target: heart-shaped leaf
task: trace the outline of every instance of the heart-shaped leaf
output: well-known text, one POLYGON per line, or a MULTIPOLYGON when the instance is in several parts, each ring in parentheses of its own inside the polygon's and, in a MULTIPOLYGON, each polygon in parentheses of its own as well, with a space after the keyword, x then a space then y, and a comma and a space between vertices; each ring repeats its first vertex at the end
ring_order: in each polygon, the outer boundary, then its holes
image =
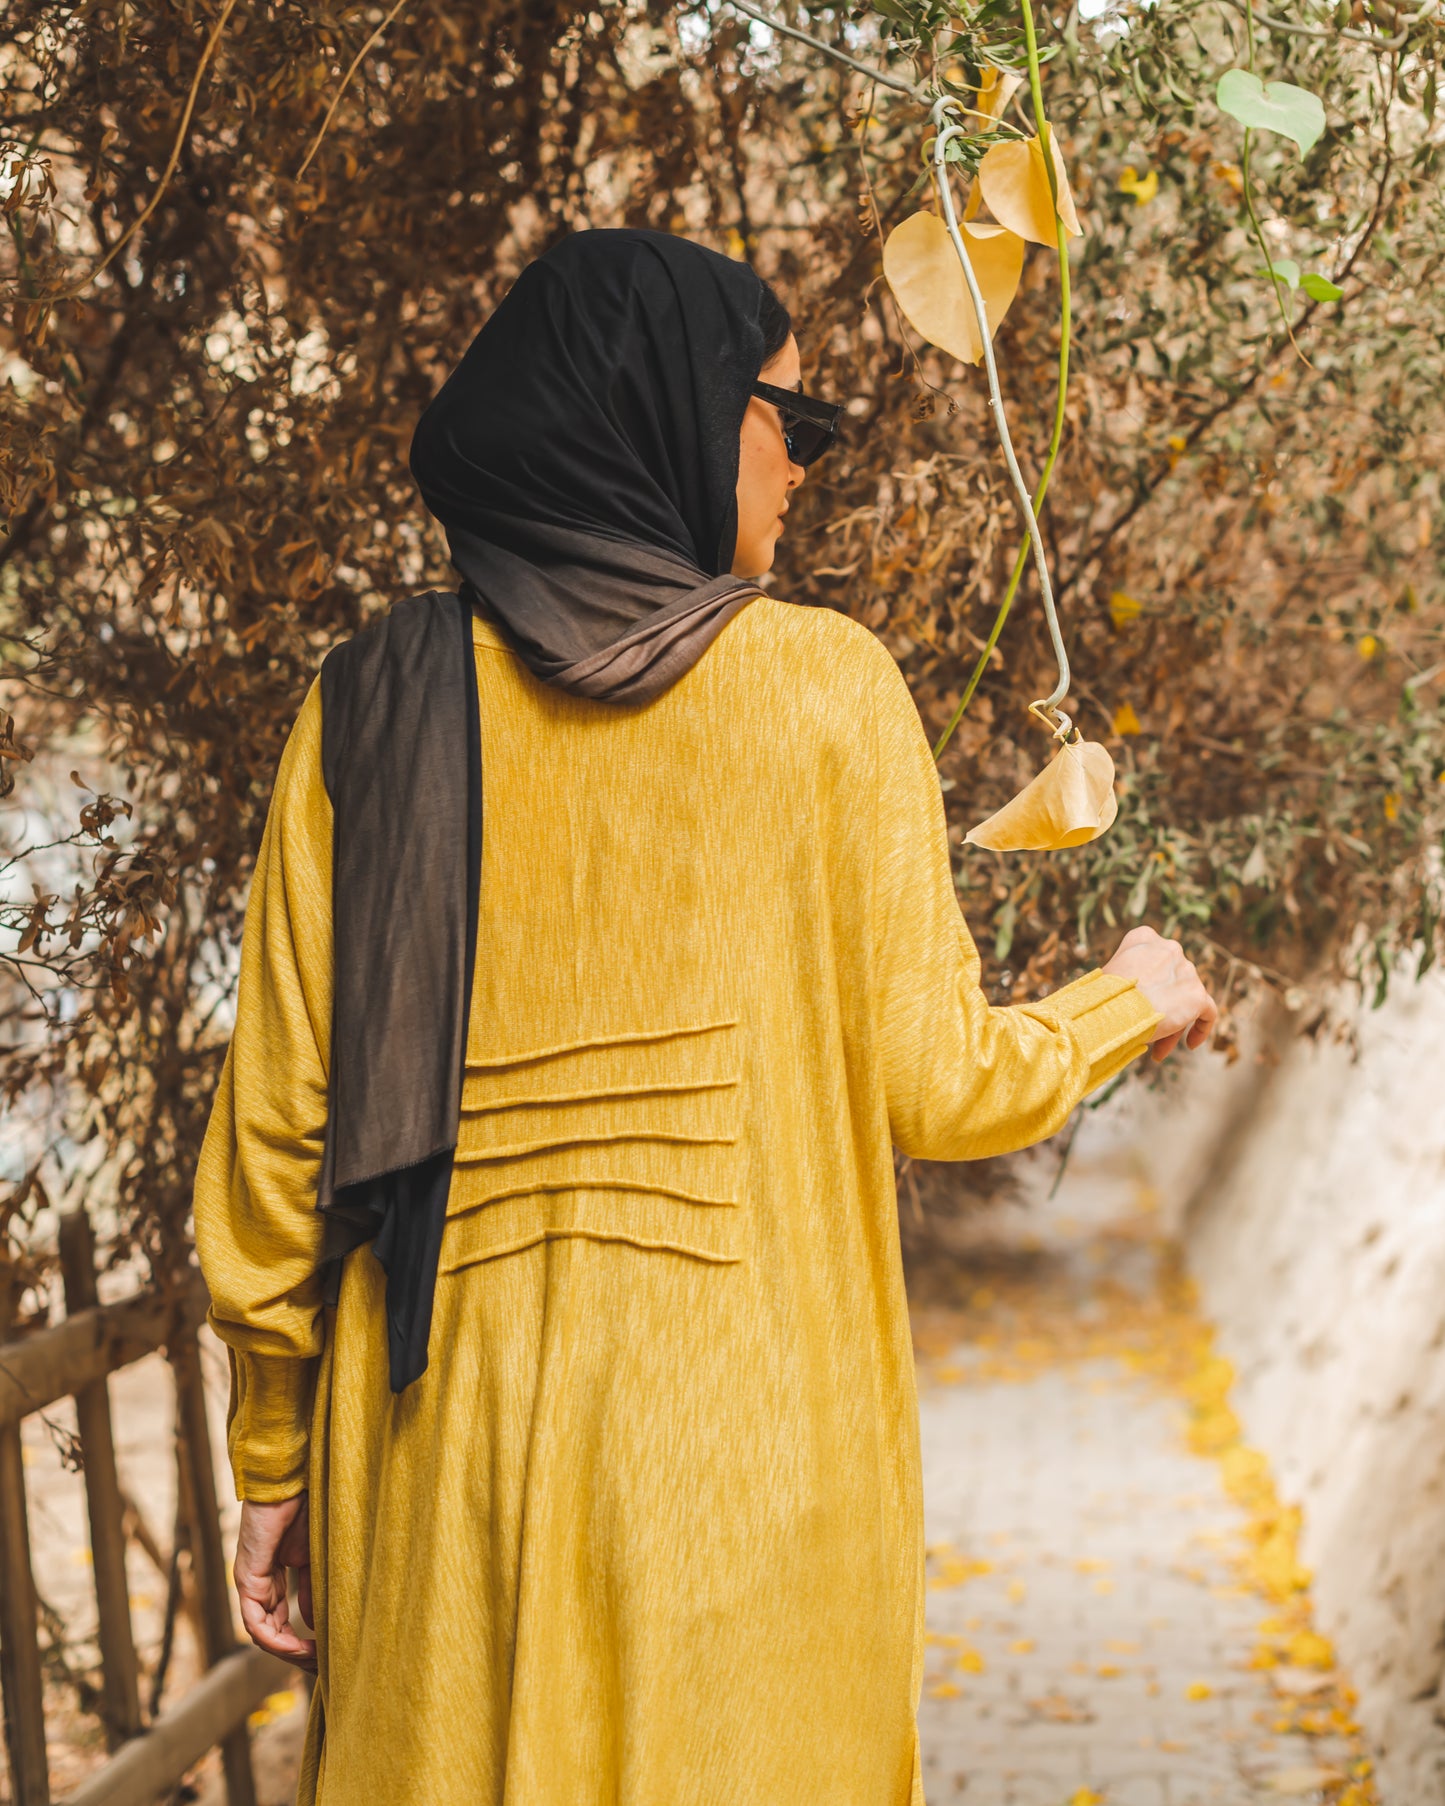
POLYGON ((1079 740, 1066 743, 1024 790, 965 836, 967 843, 996 850, 1055 850, 1084 844, 1105 832, 1117 817, 1117 799, 1113 790, 1114 764, 1108 752, 1097 744, 1079 740))
MULTIPOLYGON (((890 233, 883 250, 884 274, 903 313, 917 332, 935 346, 966 363, 977 364, 984 355, 975 310, 953 242, 943 221, 930 212, 919 212, 906 219, 890 233)), ((999 225, 966 222, 960 229, 985 303, 990 338, 1001 322, 1017 290, 1024 258, 1023 239, 999 225)))
POLYGON ((1323 105, 1316 95, 1293 84, 1282 82, 1265 83, 1249 70, 1231 69, 1222 76, 1217 84, 1216 99, 1220 109, 1247 127, 1271 130, 1292 140, 1306 154, 1323 134, 1326 121, 1323 105))
POLYGON ((1260 270, 1259 274, 1270 276, 1283 283, 1292 291, 1300 286, 1301 278, 1300 267, 1294 260, 1281 258, 1273 261, 1270 267, 1260 270))
POLYGON ((1318 272, 1307 272, 1300 279, 1300 285, 1311 299, 1320 302, 1331 302, 1341 300, 1344 290, 1318 272))
MULTIPOLYGON (((1028 241, 1053 246, 1057 243, 1054 206, 1038 138, 992 145, 980 162, 977 184, 996 221, 1028 241)), ((1058 191, 1058 214, 1070 236, 1082 236, 1056 134, 1049 134, 1058 191)))

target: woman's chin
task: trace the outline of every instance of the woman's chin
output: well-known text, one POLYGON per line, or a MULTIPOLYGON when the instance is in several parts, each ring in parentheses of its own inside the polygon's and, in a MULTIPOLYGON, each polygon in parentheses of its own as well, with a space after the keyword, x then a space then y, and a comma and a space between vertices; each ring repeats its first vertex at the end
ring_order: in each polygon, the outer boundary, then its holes
POLYGON ((731 567, 731 574, 740 578, 756 581, 770 572, 774 562, 774 546, 769 546, 765 553, 750 554, 746 557, 736 557, 731 567))

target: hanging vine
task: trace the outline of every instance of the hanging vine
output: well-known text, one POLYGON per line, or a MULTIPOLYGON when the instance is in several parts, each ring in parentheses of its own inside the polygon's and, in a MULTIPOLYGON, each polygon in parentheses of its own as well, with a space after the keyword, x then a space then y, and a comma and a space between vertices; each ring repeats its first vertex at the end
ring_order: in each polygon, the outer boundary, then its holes
MULTIPOLYGON (((1071 674, 1039 519, 1061 449, 1067 413, 1071 325, 1070 238, 1082 236, 1062 155, 1045 109, 1041 70, 1059 46, 1040 47, 1031 0, 1017 0, 1017 22, 1006 0, 871 0, 858 19, 871 19, 882 54, 908 58, 912 79, 839 49, 743 0, 729 0, 736 9, 908 98, 927 113, 926 153, 934 209, 918 211, 893 228, 883 247, 883 272, 903 314, 919 336, 962 363, 986 367, 990 411, 1024 529, 1000 605, 974 668, 933 750, 939 760, 989 668, 1031 555, 1058 674, 1051 693, 1028 706, 1060 742, 1052 761, 1018 796, 966 834, 969 843, 1006 851, 1082 845, 1105 831, 1117 817, 1113 763, 1105 748, 1083 741, 1061 706, 1070 692, 1071 674), (1053 427, 1033 491, 1023 477, 1006 414, 993 339, 1019 288, 1026 246, 1030 241, 1056 249, 1059 269, 1059 355, 1053 427), (1005 110, 1025 82, 1032 113, 1032 131, 1005 118, 1005 110), (969 196, 960 219, 951 186, 955 172, 969 179, 969 196)), ((1225 69, 1214 88, 1217 106, 1244 126, 1239 192, 1290 343, 1306 365, 1286 296, 1300 289, 1314 304, 1337 302, 1345 292, 1334 279, 1271 252, 1260 217, 1251 164, 1254 132, 1267 131, 1291 140, 1306 157, 1327 129, 1320 96, 1292 82, 1263 80, 1256 71, 1254 0, 1239 0, 1246 20, 1247 67, 1225 69)), ((1438 15, 1439 0, 1429 0, 1389 37, 1348 25, 1354 13, 1337 7, 1336 32, 1376 52, 1397 53, 1438 15)), ((1331 29, 1258 15, 1259 22, 1279 34, 1328 38, 1331 29)), ((1120 186, 1143 202, 1157 193, 1157 174, 1143 181, 1131 166, 1120 186)), ((1433 68, 1425 104, 1433 115, 1433 68)))

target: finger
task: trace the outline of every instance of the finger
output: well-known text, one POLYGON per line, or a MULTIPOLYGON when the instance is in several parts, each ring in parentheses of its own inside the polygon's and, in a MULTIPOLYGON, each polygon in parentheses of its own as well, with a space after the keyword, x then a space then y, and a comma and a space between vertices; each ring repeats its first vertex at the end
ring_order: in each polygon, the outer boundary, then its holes
POLYGON ((251 1633, 251 1640, 259 1648, 282 1659, 303 1665, 316 1662, 316 1646, 314 1641, 302 1638, 288 1626, 285 1630, 279 1632, 251 1633))
POLYGON ((297 1668, 313 1674, 317 1672, 316 1646, 314 1642, 296 1638, 292 1649, 273 1648, 268 1651, 297 1668))
POLYGON ((1161 1062, 1169 1056, 1177 1045, 1184 1031, 1180 1030, 1160 1038, 1151 1045, 1150 1052, 1152 1059, 1157 1063, 1161 1062))
POLYGON ((243 1625, 251 1641, 263 1650, 289 1661, 315 1661, 315 1645, 313 1641, 301 1638, 290 1626, 289 1613, 284 1603, 273 1612, 265 1610, 258 1600, 241 1600, 243 1625))

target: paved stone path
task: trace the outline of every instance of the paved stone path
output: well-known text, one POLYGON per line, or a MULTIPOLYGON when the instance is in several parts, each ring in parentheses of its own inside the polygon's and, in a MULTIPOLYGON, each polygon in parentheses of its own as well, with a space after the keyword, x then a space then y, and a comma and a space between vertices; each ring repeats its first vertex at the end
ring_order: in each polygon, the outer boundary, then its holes
POLYGON ((1227 1402, 1230 1376, 1160 1235, 1152 1202, 1121 1168, 1070 1171, 1056 1202, 988 1210, 969 1231, 961 1258, 942 1272, 932 1264, 915 1287, 925 1477, 929 1637, 920 1723, 929 1806, 1239 1806, 1288 1799, 1361 1806, 1376 1799, 1348 1688, 1311 1623, 1306 1576, 1293 1556, 1299 1518, 1278 1501, 1262 1458, 1244 1446, 1227 1402))

